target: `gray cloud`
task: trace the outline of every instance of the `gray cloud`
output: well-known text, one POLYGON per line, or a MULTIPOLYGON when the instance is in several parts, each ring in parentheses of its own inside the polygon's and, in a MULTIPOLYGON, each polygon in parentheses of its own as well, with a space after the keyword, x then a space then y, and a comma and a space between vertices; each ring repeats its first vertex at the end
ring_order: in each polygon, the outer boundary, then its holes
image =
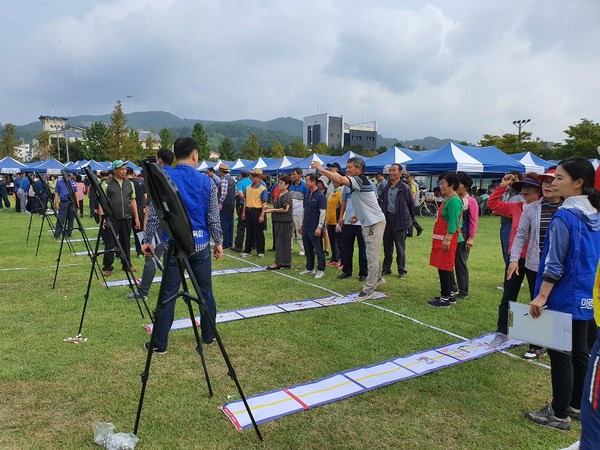
POLYGON ((595 44, 600 41, 600 29, 593 23, 600 15, 600 4, 594 1, 548 2, 539 0, 498 2, 380 1, 373 6, 354 0, 295 1, 251 0, 240 2, 165 0, 158 2, 147 0, 63 1, 58 9, 56 2, 7 2, 0 10, 0 57, 4 63, 0 78, 0 122, 29 123, 42 114, 70 115, 111 113, 116 99, 123 99, 125 111, 165 110, 186 118, 229 120, 244 118, 269 119, 281 116, 301 117, 322 111, 343 115, 349 123, 376 119, 380 133, 405 140, 430 135, 478 141, 483 133, 512 132, 512 119, 531 118, 530 131, 545 140, 563 140, 562 131, 585 116, 598 121, 596 103, 600 90, 594 76, 600 60, 595 44))

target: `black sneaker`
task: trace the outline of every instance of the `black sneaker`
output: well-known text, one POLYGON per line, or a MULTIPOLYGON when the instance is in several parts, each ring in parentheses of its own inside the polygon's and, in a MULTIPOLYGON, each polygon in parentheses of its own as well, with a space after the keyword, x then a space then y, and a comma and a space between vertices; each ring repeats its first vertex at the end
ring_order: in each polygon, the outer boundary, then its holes
POLYGON ((351 276, 352 275, 345 273, 341 273, 343 274, 339 274, 336 278, 341 279, 350 278, 351 276))
POLYGON ((382 269, 382 275, 390 275, 392 274, 391 270, 384 269, 383 271, 382 269))
POLYGON ((538 411, 526 413, 525 417, 530 420, 537 424, 550 428, 556 429, 562 431, 568 431, 570 428, 571 419, 568 415, 566 418, 559 418, 554 415, 554 410, 549 402, 545 407, 538 411))
POLYGON ((203 342, 205 346, 209 346, 215 343, 216 342, 216 338, 212 338, 212 340, 208 341, 203 341, 203 342))
MULTIPOLYGON (((152 349, 154 354, 163 354, 167 353, 167 348, 165 347, 158 347, 154 346, 152 349)), ((146 342, 143 347, 147 351, 151 350, 150 349, 150 342, 146 342)))
POLYGON ((468 293, 458 293, 455 297, 457 300, 466 299, 470 296, 469 295, 468 293))
POLYGON ((366 278, 368 277, 365 276, 359 276, 359 281, 362 282, 366 282, 366 278))
MULTIPOLYGON (((451 303, 452 304, 456 303, 456 301, 457 297, 453 296, 449 296, 451 297, 448 297, 447 301, 451 303)), ((433 299, 438 300, 441 298, 438 296, 437 296, 433 299)))
POLYGON ((451 302, 447 299, 440 298, 436 298, 436 299, 429 301, 428 302, 429 305, 435 307, 441 307, 448 308, 451 306, 451 302))

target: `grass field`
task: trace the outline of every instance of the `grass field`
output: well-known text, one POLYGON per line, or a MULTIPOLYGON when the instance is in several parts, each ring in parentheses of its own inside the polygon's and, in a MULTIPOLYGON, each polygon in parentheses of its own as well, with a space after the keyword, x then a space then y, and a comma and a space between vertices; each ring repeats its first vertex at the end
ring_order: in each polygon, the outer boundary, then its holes
MULTIPOLYGON (((235 390, 217 346, 206 347, 206 357, 215 395, 209 398, 191 329, 171 333, 168 354, 154 357, 139 433, 139 449, 342 448, 447 449, 558 449, 578 439, 580 424, 573 424, 571 432, 563 433, 534 425, 523 418, 524 412, 542 407, 551 398, 549 370, 499 353, 260 425, 265 443, 260 443, 252 429, 237 432, 219 408, 235 390)), ((39 256, 34 257, 41 218, 34 215, 31 242, 25 243, 30 216, 1 211, 0 224, 0 449, 73 449, 94 448, 91 424, 95 421, 114 422, 118 431, 132 431, 145 359, 142 345, 149 337, 140 326, 148 321, 141 318, 134 303, 126 300, 127 287, 105 289, 94 279, 82 334, 90 341, 76 346, 62 340, 77 333, 90 267, 89 259, 63 252, 56 290, 51 288, 59 245, 44 227, 39 256)), ((365 304, 351 304, 220 324, 219 331, 247 396, 311 381, 331 374, 456 341, 452 336, 365 304)), ((421 220, 426 232, 407 241, 408 278, 389 276, 382 289, 389 297, 369 302, 465 337, 475 337, 495 329, 503 265, 499 246, 497 218, 483 217, 470 260, 471 276, 470 298, 442 311, 425 303, 440 291, 436 271, 427 265, 433 220, 421 220)), ((337 280, 338 270, 327 268, 324 279, 302 278, 296 270, 284 272, 298 279, 285 278, 274 272, 227 275, 212 278, 219 311, 331 295, 319 285, 344 294, 360 290, 356 267, 353 279, 337 280)), ((253 256, 246 262, 225 256, 212 264, 214 269, 273 263, 273 251, 262 260, 253 256)), ((150 298, 151 309, 155 304, 159 286, 154 284, 150 298)), ((294 256, 294 266, 303 270, 304 257, 294 256)), ((177 306, 176 318, 186 316, 183 302, 177 306)), ((111 279, 123 278, 123 273, 116 270, 111 279)), ((83 219, 86 227, 95 224, 91 219, 83 219)), ((143 260, 134 260, 140 270, 143 260)), ((520 356, 524 348, 512 350, 520 356)))

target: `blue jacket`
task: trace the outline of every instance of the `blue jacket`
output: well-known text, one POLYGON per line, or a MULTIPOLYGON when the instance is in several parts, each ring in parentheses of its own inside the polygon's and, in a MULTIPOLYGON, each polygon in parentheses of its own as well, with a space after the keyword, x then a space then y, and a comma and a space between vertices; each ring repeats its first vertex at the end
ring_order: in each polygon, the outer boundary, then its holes
POLYGON ((211 186, 212 180, 207 176, 201 174, 190 166, 179 164, 173 168, 165 169, 177 187, 181 195, 184 204, 186 208, 191 222, 194 239, 196 246, 208 243, 210 239, 209 229, 207 221, 211 186))
POLYGON ((536 282, 535 297, 539 293, 541 282, 546 281, 554 284, 547 303, 549 309, 572 314, 573 320, 589 320, 593 318, 593 293, 594 277, 600 256, 600 215, 589 203, 586 197, 578 196, 567 199, 551 220, 545 241, 536 282))

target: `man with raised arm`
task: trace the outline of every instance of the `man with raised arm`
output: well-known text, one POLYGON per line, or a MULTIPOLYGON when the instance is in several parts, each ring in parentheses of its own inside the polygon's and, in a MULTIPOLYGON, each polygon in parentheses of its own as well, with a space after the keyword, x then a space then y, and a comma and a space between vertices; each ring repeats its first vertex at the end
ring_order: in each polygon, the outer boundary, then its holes
POLYGON ((385 282, 381 275, 381 250, 386 222, 384 215, 378 204, 375 188, 364 174, 365 168, 365 163, 363 159, 358 157, 352 157, 346 162, 346 177, 326 169, 317 161, 311 162, 311 167, 319 171, 330 180, 339 184, 350 187, 352 201, 356 217, 361 222, 363 235, 365 241, 368 263, 368 275, 362 290, 357 297, 358 302, 372 298, 375 293, 376 288, 385 282))

